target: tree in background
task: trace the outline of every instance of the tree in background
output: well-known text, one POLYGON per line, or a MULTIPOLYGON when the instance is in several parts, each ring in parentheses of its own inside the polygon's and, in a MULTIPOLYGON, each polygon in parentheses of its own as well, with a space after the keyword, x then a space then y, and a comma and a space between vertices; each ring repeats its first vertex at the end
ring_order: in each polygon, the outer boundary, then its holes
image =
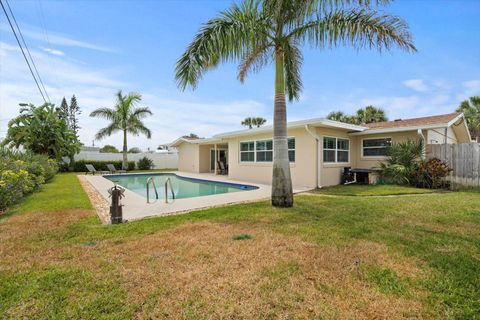
POLYGON ((59 108, 57 108, 58 113, 60 118, 64 120, 70 128, 70 117, 69 115, 70 113, 68 104, 64 96, 61 103, 61 104, 59 108))
POLYGON ((6 138, 2 141, 2 146, 15 147, 17 148, 21 146, 27 150, 37 154, 42 154, 55 159, 59 160, 63 157, 73 158, 74 155, 80 151, 80 144, 76 135, 68 126, 65 120, 60 117, 58 109, 52 104, 47 103, 40 106, 36 106, 32 104, 21 104, 20 115, 12 119, 8 124, 8 129, 6 138))
POLYGON ((99 151, 101 153, 119 153, 119 151, 115 146, 111 145, 106 145, 102 147, 99 151))
POLYGON ((69 109, 69 124, 71 128, 75 133, 78 138, 78 130, 80 129, 78 117, 81 113, 80 107, 77 102, 76 96, 74 94, 71 98, 69 109))
POLYGON ((358 109, 355 115, 347 115, 340 111, 335 112, 331 112, 327 115, 327 119, 328 119, 345 123, 360 125, 365 124, 377 122, 388 121, 388 120, 383 109, 375 107, 370 105, 364 108, 358 109))
POLYGON ((182 138, 189 139, 200 139, 200 138, 197 134, 193 133, 188 134, 190 135, 186 135, 182 136, 182 138))
POLYGON ((248 129, 252 129, 254 126, 258 128, 259 127, 266 123, 267 120, 261 117, 247 117, 240 123, 244 126, 246 126, 250 128, 248 129))
POLYGON ((274 148, 272 180, 272 202, 273 206, 288 207, 293 206, 293 197, 287 141, 286 93, 289 101, 298 100, 302 90, 301 67, 303 60, 302 50, 305 44, 322 50, 332 47, 350 45, 356 49, 367 48, 382 50, 388 50, 395 46, 408 51, 416 50, 406 23, 401 18, 373 10, 373 3, 382 4, 389 1, 351 0, 288 0, 265 0, 261 1, 245 0, 238 4, 234 3, 229 9, 223 11, 203 25, 177 62, 176 69, 177 84, 183 90, 188 86, 195 88, 203 75, 223 62, 240 61, 238 79, 243 83, 249 72, 256 72, 271 62, 275 65, 275 86, 273 136, 274 148))
POLYGON ((456 111, 459 112, 463 112, 466 119, 467 123, 472 139, 474 139, 478 142, 480 142, 480 96, 473 96, 466 100, 462 101, 460 105, 456 111))
POLYGON ((386 116, 385 112, 382 108, 378 108, 374 106, 370 105, 366 107, 359 109, 356 114, 356 119, 358 124, 364 124, 380 122, 387 121, 388 119, 386 116))
POLYGON ((137 154, 142 152, 142 150, 137 147, 132 147, 134 148, 130 148, 128 151, 128 153, 137 154))
POLYGON ((100 117, 109 120, 110 124, 106 127, 99 130, 95 137, 100 140, 119 131, 123 132, 123 156, 122 169, 127 170, 128 168, 128 162, 127 155, 128 151, 127 142, 127 134, 129 133, 135 136, 142 134, 146 135, 150 140, 151 136, 151 132, 141 120, 148 116, 153 114, 148 107, 135 107, 142 99, 140 94, 131 92, 127 95, 123 95, 121 89, 116 96, 117 99, 116 104, 113 108, 99 108, 93 111, 90 115, 92 117, 100 117))

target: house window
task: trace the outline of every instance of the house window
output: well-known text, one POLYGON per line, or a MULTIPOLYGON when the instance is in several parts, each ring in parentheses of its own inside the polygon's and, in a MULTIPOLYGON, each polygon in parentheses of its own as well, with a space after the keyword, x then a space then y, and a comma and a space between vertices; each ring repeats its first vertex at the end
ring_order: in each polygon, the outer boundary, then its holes
POLYGON ((365 157, 377 157, 386 156, 387 152, 387 150, 392 144, 391 138, 377 138, 375 139, 364 139, 362 142, 362 155, 365 157))
MULTIPOLYGON (((254 141, 240 142, 240 162, 273 162, 273 140, 269 139, 270 140, 260 140, 254 141)), ((295 162, 295 138, 288 138, 288 156, 290 162, 295 162)))
POLYGON ((288 138, 288 153, 289 161, 291 162, 295 162, 295 138, 288 138))
POLYGON ((273 141, 271 140, 264 140, 260 141, 256 141, 256 161, 259 162, 271 162, 273 159, 273 141))
POLYGON ((253 141, 249 141, 247 142, 241 142, 240 145, 240 161, 243 162, 254 162, 255 160, 255 142, 253 141))
POLYGON ((349 140, 340 138, 330 137, 324 137, 323 144, 323 161, 326 163, 349 163, 349 140))

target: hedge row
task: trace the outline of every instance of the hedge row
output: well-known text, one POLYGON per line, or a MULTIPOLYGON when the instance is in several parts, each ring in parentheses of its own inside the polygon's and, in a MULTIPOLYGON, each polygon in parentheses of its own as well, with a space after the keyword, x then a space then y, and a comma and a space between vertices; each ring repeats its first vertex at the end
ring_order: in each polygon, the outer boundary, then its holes
MULTIPOLYGON (((85 172, 89 171, 86 168, 86 164, 90 164, 93 165, 96 170, 100 171, 102 170, 109 171, 109 170, 106 165, 108 164, 112 164, 116 167, 115 168, 119 170, 122 169, 122 162, 121 160, 117 161, 105 161, 85 160, 78 160, 74 162, 73 169, 74 172, 85 172)), ((135 168, 135 162, 133 161, 128 161, 128 170, 134 170, 135 168)))
POLYGON ((0 213, 11 205, 17 202, 27 194, 32 192, 37 189, 43 184, 52 179, 58 171, 58 166, 56 161, 42 155, 37 155, 26 152, 25 153, 12 151, 7 149, 0 149, 0 213))

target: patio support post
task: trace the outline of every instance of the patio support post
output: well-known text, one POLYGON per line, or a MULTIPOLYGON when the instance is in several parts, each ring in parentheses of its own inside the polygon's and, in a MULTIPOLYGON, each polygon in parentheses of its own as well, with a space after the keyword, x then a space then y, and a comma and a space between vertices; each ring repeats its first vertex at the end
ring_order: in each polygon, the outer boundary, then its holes
POLYGON ((218 170, 217 165, 218 167, 217 156, 217 145, 215 142, 214 147, 214 174, 217 175, 218 170))

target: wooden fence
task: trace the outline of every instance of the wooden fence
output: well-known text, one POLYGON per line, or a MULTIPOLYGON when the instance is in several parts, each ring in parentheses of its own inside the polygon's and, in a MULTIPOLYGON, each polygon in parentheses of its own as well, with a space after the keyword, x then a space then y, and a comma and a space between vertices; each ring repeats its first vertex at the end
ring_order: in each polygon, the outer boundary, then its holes
POLYGON ((466 143, 464 144, 435 144, 427 145, 426 150, 427 158, 437 158, 447 163, 448 166, 453 169, 448 179, 451 183, 453 187, 459 186, 470 187, 480 187, 480 143, 466 143))

